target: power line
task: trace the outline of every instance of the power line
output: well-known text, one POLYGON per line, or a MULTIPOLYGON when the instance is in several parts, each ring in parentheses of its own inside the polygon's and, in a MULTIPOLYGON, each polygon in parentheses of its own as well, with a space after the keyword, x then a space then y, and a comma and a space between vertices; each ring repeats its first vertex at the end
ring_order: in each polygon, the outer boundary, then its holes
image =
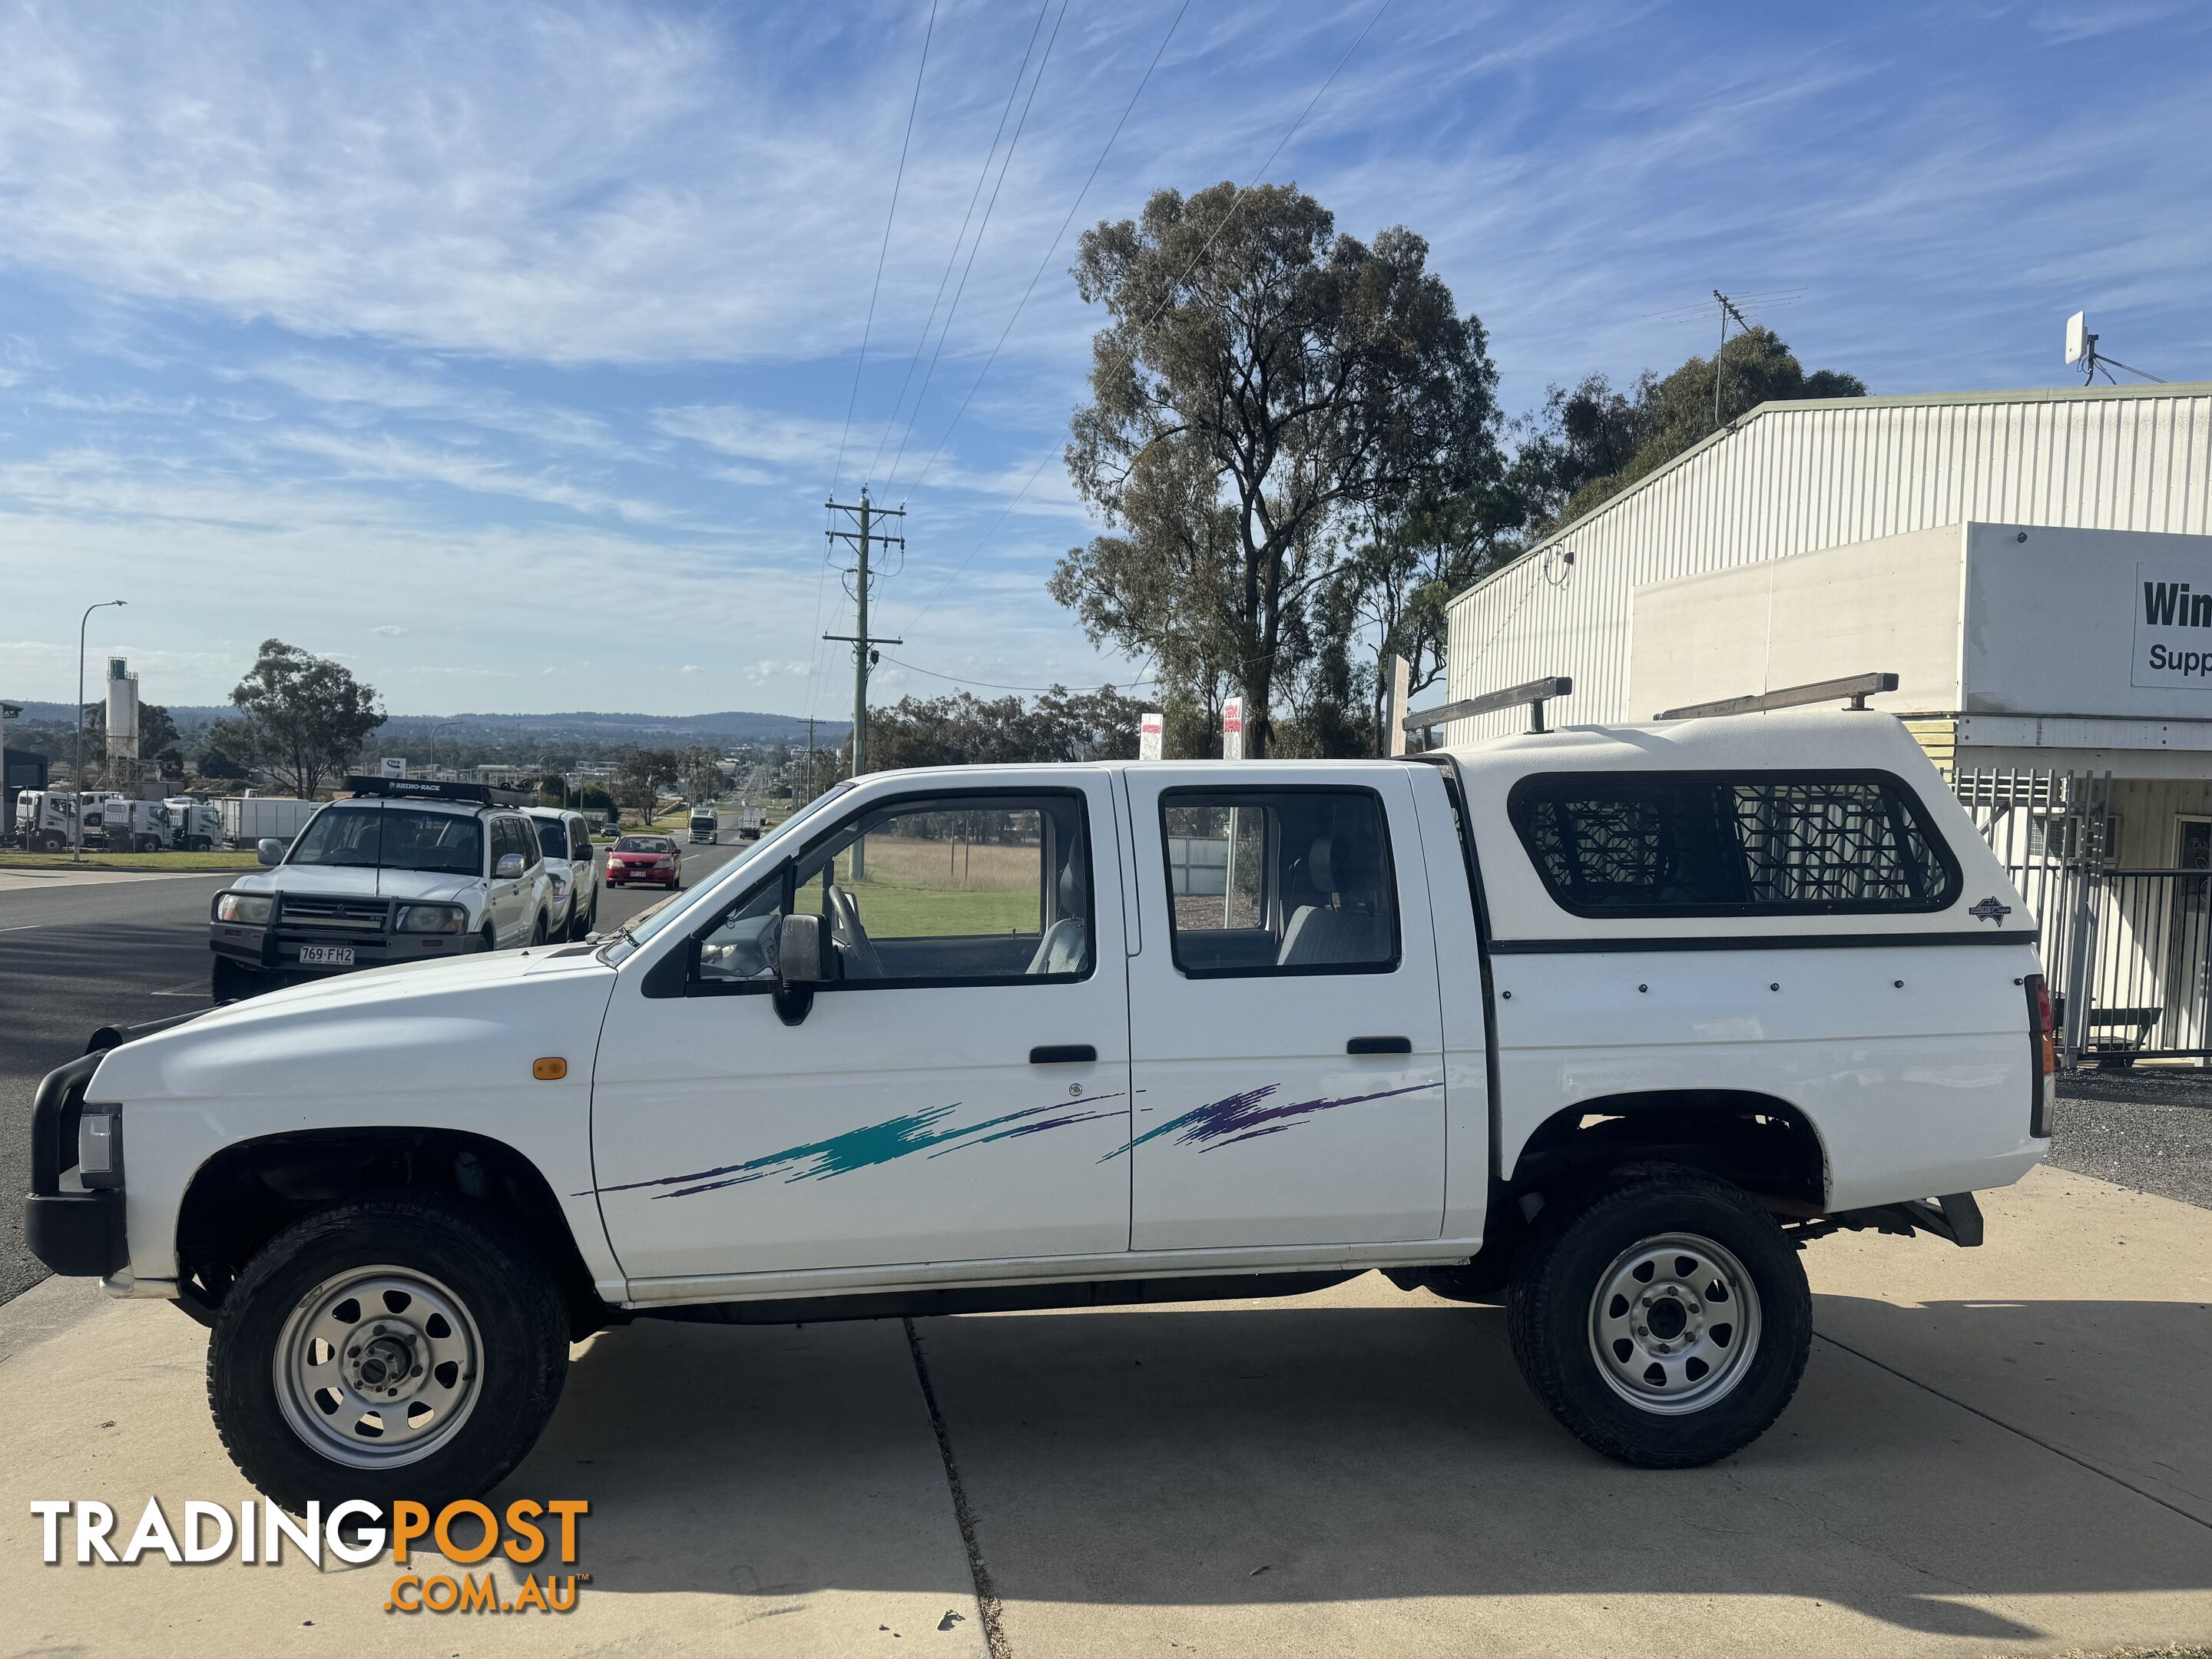
POLYGON ((938 0, 933 0, 904 135, 872 293, 858 362, 829 495, 834 497, 864 368, 866 351, 895 219, 896 205, 902 183, 903 167, 908 151, 933 27, 938 0))
MULTIPOLYGON (((860 348, 830 486, 825 495, 833 501, 850 430, 877 305, 907 158, 933 30, 938 0, 932 2, 898 163, 860 348)), ((836 542, 830 540, 818 574, 813 632, 818 635, 827 575, 836 542)), ((821 642, 817 637, 810 669, 810 720, 818 700, 819 670, 822 658, 821 642)))
POLYGON ((1043 255, 1002 332, 913 487, 918 489, 929 474, 998 356, 1111 149, 1188 9, 1192 0, 1183 1, 1146 70, 1098 155, 1052 241, 1043 255))
POLYGON ((1109 690, 1131 689, 1156 683, 1151 675, 1141 675, 1125 683, 1107 682, 1095 687, 1071 688, 1062 685, 1040 686, 997 684, 948 675, 907 662, 882 653, 881 660, 931 678, 958 685, 1005 691, 1031 693, 1068 691, 1077 695, 1109 690))
MULTIPOLYGON (((872 479, 892 429, 898 425, 898 416, 921 356, 927 344, 955 263, 957 259, 983 185, 990 175, 991 163, 1019 91, 1045 18, 1051 7, 1051 0, 1043 0, 1036 22, 993 137, 953 247, 950 254, 936 294, 894 404, 870 467, 869 476, 872 479)), ((929 369, 923 378, 921 387, 915 398, 915 416, 908 420, 892 468, 894 477, 935 370, 966 284, 1007 174, 1037 89, 1041 82, 1067 8, 1067 0, 1062 0, 1060 16, 1048 40, 1035 79, 1031 82, 1029 99, 1024 102, 1021 119, 1017 125, 1000 168, 998 183, 994 185, 974 244, 969 247, 967 263, 962 270, 959 284, 954 289, 951 308, 946 312, 944 327, 939 333, 936 350, 933 352, 929 369)))
MULTIPOLYGON (((1170 302, 1176 289, 1186 281, 1232 217, 1244 198, 1264 177, 1287 143, 1303 125, 1337 77, 1376 23, 1389 9, 1394 0, 1381 0, 1381 3, 1369 19, 1367 23, 1351 44, 1331 72, 1280 139, 1249 183, 1238 191, 1221 220, 1206 240, 1192 259, 1163 295, 1161 302, 1142 326, 1148 327, 1164 310, 1170 302)), ((959 564, 924 605, 905 625, 912 626, 920 621, 964 571, 995 534, 1036 482, 1046 466, 1054 458, 1048 452, 1040 461, 1001 513, 959 564)), ((1180 21, 1181 15, 1179 11, 1176 21, 1180 21)), ((1171 26, 1170 35, 1174 33, 1171 26)), ((1156 54, 1155 64, 1158 61, 1156 54)), ((1151 73, 1148 69, 1147 78, 1151 73)), ((933 465, 935 458, 932 456, 933 465)))

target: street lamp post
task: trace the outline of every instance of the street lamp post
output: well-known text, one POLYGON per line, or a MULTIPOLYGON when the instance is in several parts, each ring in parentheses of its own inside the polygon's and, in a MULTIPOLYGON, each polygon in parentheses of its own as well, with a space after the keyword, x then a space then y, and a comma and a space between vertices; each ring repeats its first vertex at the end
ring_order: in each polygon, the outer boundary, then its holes
POLYGON ((74 748, 74 789, 72 841, 72 863, 81 862, 85 811, 85 792, 82 766, 84 652, 89 616, 97 609, 125 606, 127 602, 119 600, 98 602, 88 607, 81 618, 76 731, 74 748))

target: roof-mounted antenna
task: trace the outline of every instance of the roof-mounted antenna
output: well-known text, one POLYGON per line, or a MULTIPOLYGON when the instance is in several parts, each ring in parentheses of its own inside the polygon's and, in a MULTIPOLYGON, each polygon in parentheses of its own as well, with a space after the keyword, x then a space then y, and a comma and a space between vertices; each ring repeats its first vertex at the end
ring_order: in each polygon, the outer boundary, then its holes
POLYGON ((2100 369, 2110 384, 2118 384, 2109 371, 2115 367, 2151 383, 2167 384, 2165 380, 2100 353, 2097 348, 2099 335, 2086 329, 2086 311, 2077 311, 2066 320, 2064 362, 2069 365, 2080 365, 2084 372, 2084 385, 2092 384, 2100 369))

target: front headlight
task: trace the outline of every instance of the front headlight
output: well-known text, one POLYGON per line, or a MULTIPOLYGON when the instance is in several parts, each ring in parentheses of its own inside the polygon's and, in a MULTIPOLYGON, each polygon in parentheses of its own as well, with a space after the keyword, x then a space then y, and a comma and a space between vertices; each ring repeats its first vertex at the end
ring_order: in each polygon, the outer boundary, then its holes
POLYGON ((233 892, 227 892, 218 896, 215 912, 216 921, 248 925, 260 925, 268 922, 273 907, 273 896, 270 895, 233 892))
POLYGON ((402 933, 427 934, 459 934, 465 928, 466 913, 462 908, 446 904, 409 904, 399 907, 394 930, 402 933))

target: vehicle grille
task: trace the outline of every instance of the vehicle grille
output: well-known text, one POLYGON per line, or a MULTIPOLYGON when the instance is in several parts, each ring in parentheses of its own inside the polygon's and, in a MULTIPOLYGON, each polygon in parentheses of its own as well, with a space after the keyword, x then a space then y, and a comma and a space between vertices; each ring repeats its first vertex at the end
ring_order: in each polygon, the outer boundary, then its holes
POLYGON ((285 927, 322 931, 379 934, 386 929, 390 908, 387 901, 286 896, 282 902, 282 924, 285 927))

